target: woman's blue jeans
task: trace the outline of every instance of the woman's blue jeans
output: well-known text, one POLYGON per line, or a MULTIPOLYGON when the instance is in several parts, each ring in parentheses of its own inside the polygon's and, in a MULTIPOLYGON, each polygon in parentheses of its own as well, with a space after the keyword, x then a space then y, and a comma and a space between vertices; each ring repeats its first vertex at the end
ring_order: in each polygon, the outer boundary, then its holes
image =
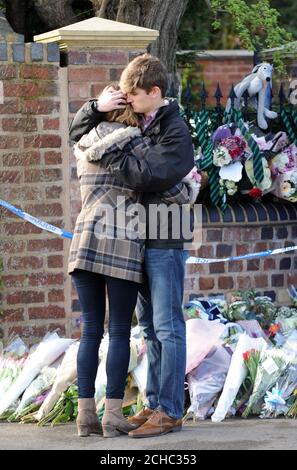
POLYGON ((142 327, 147 346, 148 362, 148 372, 146 394, 147 406, 152 409, 161 409, 173 418, 178 419, 182 417, 184 412, 184 386, 186 362, 186 331, 182 308, 183 296, 185 263, 187 252, 181 249, 153 249, 147 248, 145 254, 145 269, 147 280, 140 288, 137 306, 137 315, 140 326, 142 327))
POLYGON ((82 311, 83 321, 83 330, 77 358, 78 390, 79 398, 93 398, 95 393, 95 382, 98 366, 98 353, 104 330, 106 288, 109 302, 109 322, 108 326, 109 338, 109 345, 106 366, 107 379, 106 398, 123 399, 130 356, 130 336, 132 316, 136 305, 139 284, 131 281, 119 279, 83 270, 74 270, 72 276, 78 295, 82 311))

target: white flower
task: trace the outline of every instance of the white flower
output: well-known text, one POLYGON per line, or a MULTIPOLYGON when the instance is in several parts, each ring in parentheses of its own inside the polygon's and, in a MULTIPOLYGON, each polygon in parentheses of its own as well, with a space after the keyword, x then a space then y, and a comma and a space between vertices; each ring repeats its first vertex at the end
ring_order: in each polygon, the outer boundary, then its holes
POLYGON ((234 181, 226 180, 226 184, 225 182, 227 188, 229 189, 233 189, 237 186, 236 185, 234 181))
POLYGON ((280 185, 280 190, 282 195, 286 197, 290 197, 294 192, 294 189, 292 189, 291 185, 287 180, 280 185))
POLYGON ((213 161, 214 165, 221 167, 225 165, 227 165, 232 162, 232 158, 226 148, 222 146, 219 146, 214 150, 213 155, 213 161))
POLYGON ((283 172, 286 168, 286 167, 289 163, 289 155, 283 152, 278 154, 271 160, 273 167, 275 167, 279 172, 283 172))
POLYGON ((296 187, 297 185, 297 170, 296 170, 292 172, 290 176, 290 180, 296 187))
POLYGON ((237 186, 234 181, 228 180, 227 181, 226 179, 225 184, 227 190, 227 194, 231 196, 233 196, 237 191, 237 186))
POLYGON ((231 188, 227 189, 227 194, 231 196, 233 196, 237 191, 237 187, 233 188, 231 188))

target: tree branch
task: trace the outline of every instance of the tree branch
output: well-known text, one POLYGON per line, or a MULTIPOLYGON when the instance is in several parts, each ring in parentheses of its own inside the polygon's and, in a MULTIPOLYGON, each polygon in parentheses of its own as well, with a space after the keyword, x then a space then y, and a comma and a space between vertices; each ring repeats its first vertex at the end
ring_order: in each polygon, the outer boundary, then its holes
MULTIPOLYGON (((106 10, 108 5, 110 1, 111 0, 102 0, 102 4, 100 1, 101 5, 98 14, 96 10, 97 17, 98 16, 101 18, 105 18, 107 17, 106 10)), ((94 3, 94 0, 91 1, 94 3)))
POLYGON ((96 17, 97 15, 98 17, 100 9, 102 2, 102 0, 90 0, 93 6, 94 12, 96 17))
POLYGON ((130 2, 128 1, 130 0, 120 0, 120 4, 119 5, 117 14, 116 21, 121 22, 125 22, 125 12, 126 8, 130 2))

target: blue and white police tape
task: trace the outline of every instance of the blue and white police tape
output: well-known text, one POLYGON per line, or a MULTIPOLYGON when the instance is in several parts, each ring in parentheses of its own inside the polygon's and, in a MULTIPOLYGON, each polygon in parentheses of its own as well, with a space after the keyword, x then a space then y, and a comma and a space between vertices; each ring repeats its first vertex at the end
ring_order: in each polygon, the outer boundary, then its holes
MULTIPOLYGON (((204 258, 189 256, 186 261, 187 264, 206 264, 222 262, 234 261, 254 258, 265 257, 278 254, 287 252, 297 250, 297 246, 293 246, 291 247, 281 248, 254 253, 249 253, 245 255, 231 257, 225 258, 204 258)), ((57 235, 59 235, 69 239, 73 239, 73 234, 56 227, 30 215, 27 213, 6 202, 7 201, 0 200, 0 206, 4 207, 14 213, 21 218, 44 230, 46 230, 57 235)))
POLYGON ((211 258, 202 258, 189 256, 187 259, 186 263, 189 264, 205 264, 221 262, 232 261, 255 258, 266 257, 272 255, 283 253, 290 251, 297 250, 297 246, 293 246, 291 247, 281 248, 254 253, 249 253, 245 255, 217 259, 211 258))
POLYGON ((0 206, 1 206, 9 210, 21 218, 44 230, 51 232, 69 239, 73 239, 73 234, 69 232, 65 231, 39 219, 35 217, 34 217, 27 213, 6 202, 7 201, 0 200, 0 206))

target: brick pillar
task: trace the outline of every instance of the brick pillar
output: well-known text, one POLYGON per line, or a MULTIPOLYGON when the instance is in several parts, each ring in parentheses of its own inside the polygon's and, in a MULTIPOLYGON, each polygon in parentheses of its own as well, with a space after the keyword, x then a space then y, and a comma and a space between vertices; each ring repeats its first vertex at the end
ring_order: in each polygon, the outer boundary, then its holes
MULTIPOLYGON (((60 96, 62 78, 59 63, 59 50, 56 44, 26 44, 18 42, 0 44, 0 78, 3 88, 3 99, 0 105, 0 181, 1 185, 0 198, 43 220, 59 227, 68 226, 65 181, 68 176, 68 164, 65 170, 62 152, 66 142, 68 160, 67 126, 68 116, 63 115, 63 107, 60 96)), ((59 327, 62 335, 66 333, 66 318, 64 282, 65 278, 65 261, 64 254, 67 242, 61 238, 40 229, 1 208, 0 229, 1 233, 0 248, 2 263, 2 281, 3 285, 1 307, 3 314, 1 318, 1 334, 6 337, 13 332, 21 335, 30 342, 34 342, 49 330, 59 327)))

